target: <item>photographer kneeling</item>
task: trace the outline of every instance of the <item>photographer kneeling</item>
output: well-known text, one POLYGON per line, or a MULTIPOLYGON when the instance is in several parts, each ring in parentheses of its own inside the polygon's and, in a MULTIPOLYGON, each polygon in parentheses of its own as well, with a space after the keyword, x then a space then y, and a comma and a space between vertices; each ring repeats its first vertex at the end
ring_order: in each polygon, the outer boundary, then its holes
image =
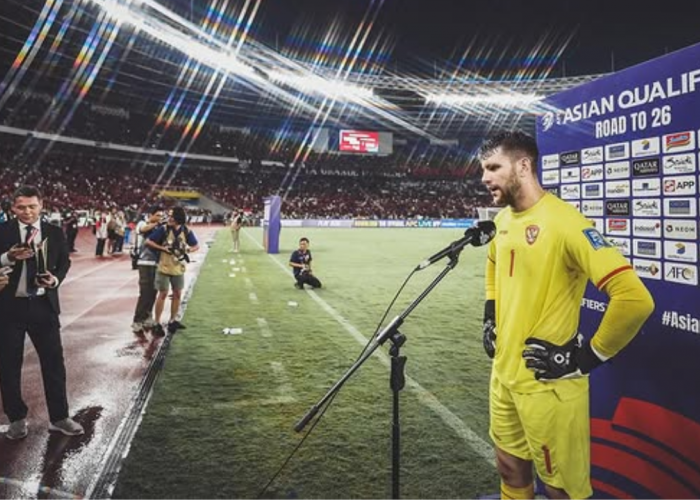
POLYGON ((303 289, 305 284, 310 285, 314 289, 322 287, 320 280, 313 274, 311 267, 312 256, 309 250, 309 241, 307 237, 302 237, 299 242, 299 248, 293 252, 290 258, 289 266, 293 268, 294 277, 296 281, 294 286, 299 289, 303 289))
POLYGON ((168 325, 168 331, 173 333, 178 329, 186 328, 176 318, 180 307, 182 291, 185 283, 184 277, 186 264, 189 260, 188 253, 198 251, 198 242, 194 234, 186 225, 186 213, 182 207, 174 207, 170 212, 167 224, 156 229, 148 238, 146 245, 158 251, 159 255, 155 281, 155 286, 158 291, 155 306, 155 318, 156 324, 153 334, 160 336, 165 335, 161 320, 166 298, 168 294, 168 290, 172 287, 172 296, 170 318, 168 325))

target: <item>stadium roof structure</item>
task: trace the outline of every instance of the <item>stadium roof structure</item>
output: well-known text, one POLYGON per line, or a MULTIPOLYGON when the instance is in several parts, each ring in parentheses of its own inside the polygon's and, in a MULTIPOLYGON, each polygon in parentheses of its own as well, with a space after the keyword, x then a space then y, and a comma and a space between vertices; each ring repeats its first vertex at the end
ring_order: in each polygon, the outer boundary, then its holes
POLYGON ((362 71, 358 65, 346 64, 332 68, 288 57, 268 45, 255 41, 239 21, 223 27, 219 32, 199 27, 153 0, 76 0, 72 2, 50 1, 43 5, 21 0, 3 0, 13 13, 11 17, 0 16, 0 30, 4 40, 0 47, 0 70, 6 73, 0 88, 0 110, 10 94, 20 90, 47 93, 58 99, 74 99, 163 116, 176 116, 180 122, 205 121, 234 127, 288 129, 318 126, 387 130, 401 137, 422 137, 435 143, 456 140, 465 145, 478 141, 492 128, 532 129, 541 98, 595 79, 598 75, 551 79, 527 79, 494 82, 476 75, 455 74, 440 79, 393 73, 386 69, 362 71))

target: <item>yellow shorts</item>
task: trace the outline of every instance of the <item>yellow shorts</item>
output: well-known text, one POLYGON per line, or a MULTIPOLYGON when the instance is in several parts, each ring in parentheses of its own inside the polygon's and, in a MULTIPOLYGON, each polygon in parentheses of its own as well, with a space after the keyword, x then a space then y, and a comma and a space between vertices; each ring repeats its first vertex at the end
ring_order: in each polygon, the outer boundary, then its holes
POLYGON ((588 379, 567 380, 552 383, 549 390, 529 394, 513 392, 505 386, 492 374, 490 392, 490 435, 498 448, 519 458, 533 461, 538 475, 545 484, 565 490, 571 498, 586 498, 592 495, 590 480, 590 425, 588 379))

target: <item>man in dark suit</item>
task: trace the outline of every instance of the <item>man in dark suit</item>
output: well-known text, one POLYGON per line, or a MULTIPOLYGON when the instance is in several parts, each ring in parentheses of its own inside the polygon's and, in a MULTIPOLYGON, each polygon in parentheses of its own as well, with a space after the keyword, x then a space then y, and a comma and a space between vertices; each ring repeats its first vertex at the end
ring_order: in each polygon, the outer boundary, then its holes
POLYGON ((22 186, 14 193, 12 209, 17 218, 0 226, 0 266, 12 266, 8 284, 0 292, 0 388, 4 410, 11 423, 5 437, 12 439, 21 439, 27 436, 28 428, 26 417, 29 411, 21 396, 21 375, 23 360, 25 335, 29 335, 39 357, 46 400, 50 419, 49 430, 60 432, 66 435, 78 435, 84 432, 83 427, 69 417, 66 388, 66 376, 60 332, 59 316, 60 312, 58 288, 65 278, 71 263, 62 228, 40 221, 42 206, 42 196, 39 190, 32 186, 22 186))

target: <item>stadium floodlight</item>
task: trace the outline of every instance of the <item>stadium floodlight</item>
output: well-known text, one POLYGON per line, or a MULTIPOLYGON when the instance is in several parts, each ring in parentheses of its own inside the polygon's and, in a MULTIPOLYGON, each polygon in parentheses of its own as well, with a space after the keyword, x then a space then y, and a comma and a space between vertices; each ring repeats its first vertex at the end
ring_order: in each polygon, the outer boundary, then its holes
POLYGON ((470 94, 429 94, 425 95, 426 102, 439 105, 458 106, 476 105, 479 106, 504 107, 528 107, 534 105, 544 98, 544 96, 533 94, 504 93, 502 94, 478 95, 470 94))
POLYGON ((276 71, 268 72, 268 78, 274 82, 293 87, 305 93, 315 93, 338 100, 361 101, 367 100, 373 98, 374 94, 372 89, 340 81, 326 79, 320 76, 312 74, 303 75, 276 71))

